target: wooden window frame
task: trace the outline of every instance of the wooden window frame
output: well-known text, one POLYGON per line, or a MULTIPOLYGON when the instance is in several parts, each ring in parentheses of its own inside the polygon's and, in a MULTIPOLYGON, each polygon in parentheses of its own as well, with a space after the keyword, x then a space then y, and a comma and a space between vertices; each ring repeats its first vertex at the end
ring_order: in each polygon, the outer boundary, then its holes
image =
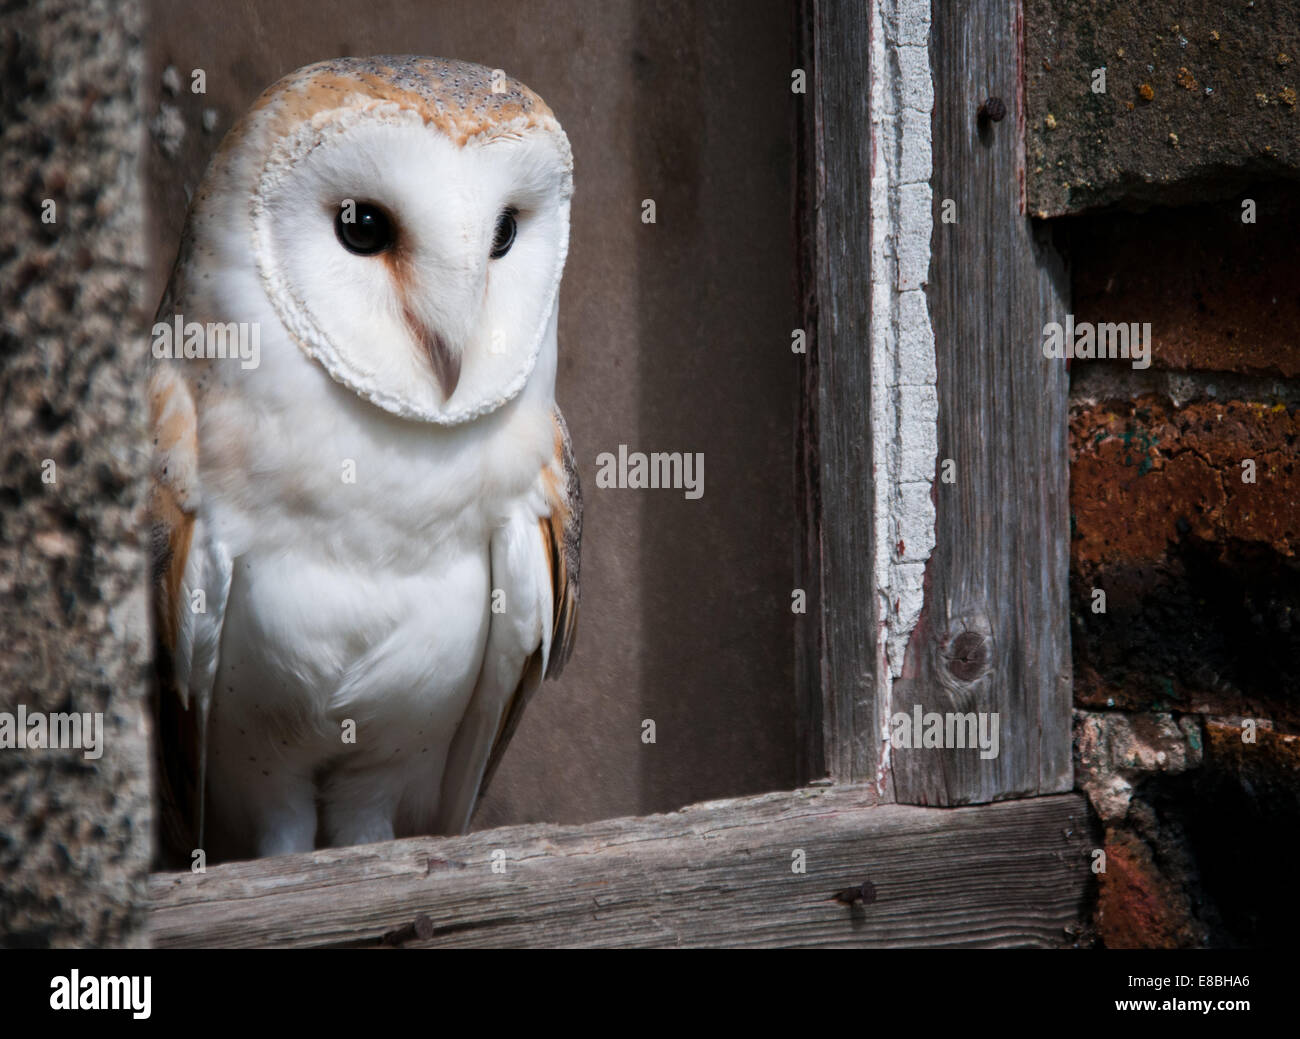
POLYGON ((879 526, 902 499, 881 438, 908 437, 907 428, 871 421, 891 387, 877 376, 897 344, 887 333, 904 275, 894 266, 908 230, 888 149, 904 146, 901 106, 914 88, 890 47, 923 29, 926 0, 804 0, 797 25, 808 90, 798 116, 801 266, 807 339, 797 437, 796 492, 803 523, 795 582, 808 592, 809 612, 795 618, 800 790, 695 805, 674 813, 573 826, 527 825, 307 853, 150 877, 150 935, 159 946, 576 945, 1065 945, 1084 905, 1089 879, 1087 804, 1072 791, 1065 370, 1036 352, 1043 325, 1068 310, 1068 283, 1047 236, 1025 216, 1022 0, 935 4, 927 43, 933 91, 929 308, 937 382, 936 464, 951 459, 954 482, 933 482, 934 516, 920 614, 911 630, 895 631, 877 581, 894 548, 879 526), (919 704, 928 712, 996 712, 1003 720, 1000 755, 987 761, 968 749, 892 750, 888 719, 919 704), (1003 97, 1009 117, 998 125, 976 119, 985 96, 1003 97), (902 637, 906 657, 892 662, 884 640, 902 637), (940 222, 945 199, 955 203, 956 224, 940 222))

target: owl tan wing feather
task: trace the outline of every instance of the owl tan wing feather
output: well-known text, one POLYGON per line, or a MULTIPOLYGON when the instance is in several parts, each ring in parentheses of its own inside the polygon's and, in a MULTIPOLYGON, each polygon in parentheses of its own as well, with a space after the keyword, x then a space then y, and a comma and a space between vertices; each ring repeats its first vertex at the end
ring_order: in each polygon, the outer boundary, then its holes
POLYGON ((183 692, 178 681, 176 660, 181 647, 183 581, 191 550, 196 519, 187 480, 197 465, 197 423, 190 388, 171 365, 154 369, 148 387, 149 419, 153 448, 153 465, 148 507, 151 553, 151 602, 155 640, 156 682, 152 697, 161 815, 161 835, 164 854, 178 864, 197 843, 198 750, 199 746, 197 713, 186 708, 187 689, 183 692))
POLYGON ((556 452, 539 477, 549 511, 538 519, 519 517, 492 539, 492 587, 506 590, 508 600, 517 596, 514 613, 494 617, 485 652, 484 667, 467 712, 452 743, 444 773, 439 829, 446 833, 463 832, 502 757, 527 704, 546 677, 557 677, 572 651, 578 608, 582 498, 567 427, 557 407, 553 412, 556 452), (532 613, 527 610, 530 588, 534 592, 532 613))
POLYGON ((554 605, 553 637, 545 677, 558 678, 572 651, 576 630, 579 593, 580 547, 582 530, 583 504, 579 479, 567 425, 557 406, 553 412, 556 429, 556 464, 545 472, 551 513, 540 521, 543 538, 547 545, 554 605))
MULTIPOLYGON (((525 680, 534 667, 544 670, 544 677, 555 679, 560 675, 571 654, 576 633, 579 592, 580 548, 583 501, 569 431, 557 406, 553 412, 556 429, 556 459, 543 475, 551 511, 538 521, 550 574, 552 593, 552 626, 545 660, 539 660, 536 652, 525 670, 525 680)), ((503 714, 499 730, 492 746, 479 793, 480 797, 493 775, 518 724, 528 700, 541 682, 522 681, 503 714)))
POLYGON ((152 560, 152 608, 156 645, 156 683, 153 699, 164 852, 173 858, 187 861, 192 850, 203 844, 203 794, 206 769, 205 734, 221 630, 231 577, 230 563, 221 546, 210 541, 199 517, 197 413, 191 387, 175 364, 158 365, 151 375, 148 392, 153 461, 148 509, 152 560), (201 611, 192 597, 197 590, 203 590, 201 611))

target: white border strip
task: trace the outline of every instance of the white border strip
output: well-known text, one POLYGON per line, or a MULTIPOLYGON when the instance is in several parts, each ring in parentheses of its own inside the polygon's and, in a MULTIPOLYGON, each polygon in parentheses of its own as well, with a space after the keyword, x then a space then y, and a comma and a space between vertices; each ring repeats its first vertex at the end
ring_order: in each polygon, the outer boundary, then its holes
POLYGON ((935 545, 935 512, 932 495, 937 453, 937 377, 934 340, 924 288, 928 275, 932 226, 931 159, 931 117, 934 101, 929 52, 930 0, 871 0, 871 101, 872 381, 870 411, 873 432, 875 568, 880 623, 878 672, 884 680, 876 698, 884 742, 879 782, 888 774, 888 720, 892 679, 901 675, 906 646, 923 608, 924 567, 935 545))

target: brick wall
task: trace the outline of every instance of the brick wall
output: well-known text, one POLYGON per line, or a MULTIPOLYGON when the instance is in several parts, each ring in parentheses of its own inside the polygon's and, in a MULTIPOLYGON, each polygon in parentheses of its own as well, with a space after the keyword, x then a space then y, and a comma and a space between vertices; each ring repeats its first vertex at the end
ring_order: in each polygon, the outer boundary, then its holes
POLYGON ((1300 809, 1300 494, 1300 189, 1276 183, 1196 206, 1078 217, 1067 222, 1063 237, 1072 265, 1075 320, 1151 322, 1153 364, 1137 371, 1126 361, 1075 361, 1071 374, 1071 598, 1075 681, 1077 774, 1105 828, 1106 872, 1099 874, 1098 937, 1108 947, 1280 944, 1297 920, 1285 873, 1295 858, 1300 809))

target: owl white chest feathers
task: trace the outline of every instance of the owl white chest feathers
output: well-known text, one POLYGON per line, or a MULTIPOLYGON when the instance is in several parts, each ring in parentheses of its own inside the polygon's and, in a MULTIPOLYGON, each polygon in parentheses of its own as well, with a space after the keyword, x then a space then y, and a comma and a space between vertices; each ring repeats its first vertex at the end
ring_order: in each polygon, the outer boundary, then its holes
POLYGON ((200 845, 219 860, 463 829, 529 695, 569 654, 576 611, 581 502, 564 423, 554 405, 558 273, 567 243, 567 146, 556 149, 561 169, 538 172, 534 143, 517 191, 508 172, 479 186, 424 183, 410 170, 379 174, 375 155, 347 156, 352 129, 365 149, 399 134, 396 163, 431 154, 445 180, 455 174, 471 130, 501 114, 509 140, 542 121, 545 134, 563 136, 537 98, 514 84, 515 109, 487 87, 490 70, 432 59, 384 58, 323 63, 287 77, 255 109, 241 139, 258 143, 247 157, 228 140, 205 181, 160 319, 257 324, 261 354, 253 368, 226 357, 160 359, 149 386, 155 457, 152 512, 161 682, 156 704, 168 844, 178 859, 200 845), (283 241, 326 251, 313 268, 298 257, 279 270, 276 249, 257 251, 259 208, 240 193, 278 160, 286 112, 295 116, 294 149, 334 148, 337 154, 296 185, 294 167, 277 172, 275 208, 296 225, 283 241), (354 252, 334 223, 339 200, 375 197, 394 225, 392 246, 375 255, 354 252), (533 263, 540 273, 498 266, 501 212, 519 213, 520 263, 533 263), (420 194, 455 193, 447 219, 426 218, 420 194))
MULTIPOLYGON (((262 821, 233 822, 286 783, 292 792, 257 852, 312 848, 318 798, 327 842, 351 844, 434 830, 448 751, 483 666, 492 602, 491 535, 518 513, 535 520, 549 512, 540 475, 553 454, 555 434, 548 403, 527 396, 468 426, 447 429, 384 415, 336 384, 295 350, 296 390, 292 400, 270 404, 254 392, 207 394, 198 425, 202 517, 207 535, 227 547, 233 564, 209 729, 209 794, 217 849, 230 840, 221 829, 264 830, 262 821)), ((523 609, 542 592, 523 575, 499 575, 498 607, 523 609)))

